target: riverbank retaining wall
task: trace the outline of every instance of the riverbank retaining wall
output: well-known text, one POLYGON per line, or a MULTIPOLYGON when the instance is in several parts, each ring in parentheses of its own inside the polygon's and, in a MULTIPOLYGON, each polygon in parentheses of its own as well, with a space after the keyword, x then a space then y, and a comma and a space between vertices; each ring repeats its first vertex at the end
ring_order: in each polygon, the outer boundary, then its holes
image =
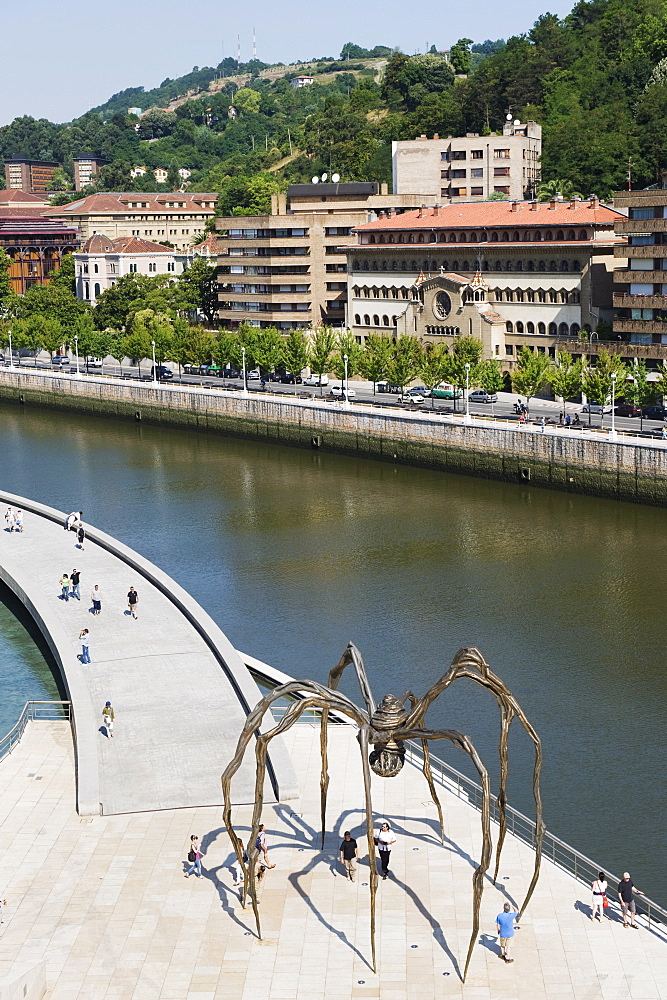
POLYGON ((662 505, 667 504, 667 448, 657 441, 611 441, 603 435, 541 432, 539 427, 523 429, 475 422, 471 424, 423 413, 324 404, 316 399, 279 398, 258 394, 245 398, 239 393, 136 382, 29 373, 6 369, 0 372, 0 400, 22 407, 44 407, 223 434, 288 445, 337 452, 396 463, 401 463, 637 502, 662 505))

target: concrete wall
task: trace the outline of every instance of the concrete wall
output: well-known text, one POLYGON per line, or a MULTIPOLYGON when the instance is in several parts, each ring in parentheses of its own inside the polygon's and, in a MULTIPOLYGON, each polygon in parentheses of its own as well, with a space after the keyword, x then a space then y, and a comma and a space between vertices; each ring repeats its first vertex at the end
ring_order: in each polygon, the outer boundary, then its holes
POLYGON ((0 372, 0 399, 25 406, 39 406, 181 427, 347 454, 565 490, 659 505, 667 503, 667 449, 658 441, 610 442, 606 435, 581 435, 577 432, 541 433, 538 427, 520 431, 515 426, 494 426, 479 422, 466 426, 450 417, 393 410, 384 412, 361 406, 346 409, 314 400, 256 395, 244 399, 240 394, 211 389, 187 389, 177 386, 132 383, 114 379, 76 378, 59 374, 32 375, 6 369, 0 372))

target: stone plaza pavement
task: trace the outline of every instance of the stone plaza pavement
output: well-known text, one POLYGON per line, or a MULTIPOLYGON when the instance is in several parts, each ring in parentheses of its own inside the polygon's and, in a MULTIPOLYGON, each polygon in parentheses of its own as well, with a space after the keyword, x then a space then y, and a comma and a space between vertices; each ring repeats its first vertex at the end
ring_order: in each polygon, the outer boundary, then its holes
MULTIPOLYGON (((81 817, 76 814, 72 741, 67 724, 31 722, 20 744, 0 765, 0 894, 7 899, 5 922, 0 928, 0 977, 45 959, 48 1000, 348 1000, 429 1000, 433 997, 505 1000, 659 1000, 667 997, 667 939, 656 932, 624 930, 616 913, 601 925, 588 920, 590 891, 548 862, 515 940, 513 965, 498 960, 494 920, 505 899, 520 902, 532 869, 532 851, 510 836, 505 846, 498 887, 487 881, 483 898, 481 931, 465 987, 457 976, 471 929, 471 876, 480 841, 479 813, 443 788, 447 841, 440 845, 434 808, 421 773, 408 763, 396 779, 373 778, 375 819, 389 818, 398 839, 392 857, 392 877, 378 885, 378 976, 369 968, 368 869, 362 861, 356 885, 346 881, 337 862, 340 833, 349 827, 360 839, 362 789, 358 747, 352 726, 330 726, 331 787, 325 851, 318 850, 319 768, 317 729, 307 724, 293 727, 285 741, 296 765, 302 796, 288 805, 271 803, 263 810, 275 869, 268 872, 260 895, 264 940, 256 939, 251 908, 243 910, 232 886, 231 855, 219 808, 182 809, 112 816, 81 817), (205 879, 182 878, 189 836, 193 831, 203 839, 205 879)), ((236 822, 247 829, 249 807, 235 809, 236 822)), ((121 717, 113 745, 121 744, 127 732, 121 717)))

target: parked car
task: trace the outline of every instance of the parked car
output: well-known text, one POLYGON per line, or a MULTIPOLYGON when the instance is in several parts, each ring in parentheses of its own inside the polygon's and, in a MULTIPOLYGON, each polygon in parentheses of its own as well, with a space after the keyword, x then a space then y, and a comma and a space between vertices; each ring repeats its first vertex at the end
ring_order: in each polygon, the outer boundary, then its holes
POLYGON ((594 414, 607 414, 611 413, 611 405, 609 404, 588 403, 583 405, 582 412, 594 414))
POLYGON ((421 385, 411 387, 406 391, 410 393, 421 395, 426 398, 430 396, 431 390, 425 386, 421 385))
POLYGON ((398 395, 397 400, 399 403, 408 404, 412 403, 415 404, 424 402, 425 397, 421 394, 411 390, 406 392, 405 392, 398 395))
POLYGON ((220 368, 215 365, 201 365, 198 369, 194 368, 191 374, 198 374, 201 376, 216 377, 220 377, 220 368))
MULTIPOLYGON (((345 390, 343 386, 339 385, 333 385, 329 391, 329 395, 335 398, 345 398, 345 390)), ((347 394, 348 399, 355 397, 356 393, 354 389, 348 387, 347 394)))
POLYGON ((247 372, 246 379, 249 380, 259 380, 262 378, 261 373, 259 369, 254 369, 251 371, 247 372))
POLYGON ((490 393, 482 389, 478 389, 470 392, 469 397, 470 402, 479 403, 494 403, 498 401, 498 397, 497 393, 490 393))
POLYGON ((51 360, 52 365, 59 366, 66 366, 70 364, 70 360, 68 356, 64 355, 55 355, 51 360))
POLYGON ((663 420, 667 419, 667 408, 659 404, 654 404, 643 407, 642 410, 643 416, 648 419, 655 419, 663 421, 663 420))
POLYGON ((155 368, 151 367, 151 376, 157 379, 158 381, 169 380, 173 378, 173 371, 164 365, 157 365, 155 368))
POLYGON ((376 383, 376 387, 377 391, 383 393, 387 393, 398 394, 402 392, 402 387, 388 382, 386 380, 382 380, 376 383))
POLYGON ((280 383, 285 384, 301 384, 302 380, 301 376, 285 371, 280 377, 280 383))
POLYGON ((461 398, 463 394, 462 390, 459 389, 452 386, 439 386, 431 391, 430 395, 434 398, 445 399, 449 399, 451 400, 461 398))
POLYGON ((328 376, 324 374, 322 375, 312 374, 303 380, 303 384, 309 386, 327 386, 329 382, 328 376))
POLYGON ((627 417, 636 417, 642 415, 642 409, 635 405, 630 403, 622 403, 615 406, 614 412, 616 416, 627 417))
POLYGON ((86 364, 87 368, 102 368, 103 362, 101 358, 95 357, 88 357, 86 364))

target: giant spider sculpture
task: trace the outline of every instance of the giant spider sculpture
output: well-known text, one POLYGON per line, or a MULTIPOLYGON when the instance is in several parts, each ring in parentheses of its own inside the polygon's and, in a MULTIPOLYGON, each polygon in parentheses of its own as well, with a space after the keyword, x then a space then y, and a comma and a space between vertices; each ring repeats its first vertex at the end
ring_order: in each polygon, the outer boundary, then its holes
POLYGON ((419 700, 409 689, 400 698, 388 693, 376 708, 360 652, 351 642, 336 667, 331 670, 327 687, 310 680, 290 681, 277 687, 261 700, 248 716, 234 756, 222 775, 224 802, 224 821, 244 875, 243 904, 250 893, 259 938, 261 933, 256 890, 255 871, 258 853, 256 845, 263 802, 263 791, 268 746, 272 738, 289 729, 307 709, 321 709, 321 816, 323 849, 328 785, 327 730, 329 710, 345 715, 358 725, 365 794, 366 824, 370 870, 370 920, 372 964, 376 972, 375 923, 375 904, 378 878, 375 855, 370 769, 382 777, 393 777, 403 768, 405 754, 404 740, 420 740, 423 750, 423 771, 439 816, 441 836, 444 843, 443 817, 431 770, 428 744, 430 740, 448 740, 468 753, 478 772, 482 788, 481 820, 483 841, 480 863, 473 875, 473 925, 462 979, 465 981, 479 927, 479 915, 484 877, 490 865, 492 849, 490 826, 491 793, 488 772, 469 737, 457 730, 437 730, 422 728, 428 707, 459 677, 469 678, 492 692, 498 703, 501 714, 499 792, 497 798, 499 829, 493 882, 497 878, 501 852, 506 832, 506 790, 508 770, 508 739, 511 722, 517 717, 534 744, 533 793, 536 805, 535 864, 533 876, 519 914, 523 913, 531 897, 539 876, 544 830, 539 782, 542 759, 541 741, 516 700, 476 648, 463 648, 458 651, 448 671, 419 700), (243 861, 243 846, 231 823, 231 780, 241 765, 247 745, 255 736, 256 772, 255 801, 248 849, 249 865, 243 861), (343 672, 350 663, 354 667, 366 708, 365 712, 337 690, 343 672), (275 700, 298 695, 274 728, 264 734, 258 731, 264 716, 275 700))

